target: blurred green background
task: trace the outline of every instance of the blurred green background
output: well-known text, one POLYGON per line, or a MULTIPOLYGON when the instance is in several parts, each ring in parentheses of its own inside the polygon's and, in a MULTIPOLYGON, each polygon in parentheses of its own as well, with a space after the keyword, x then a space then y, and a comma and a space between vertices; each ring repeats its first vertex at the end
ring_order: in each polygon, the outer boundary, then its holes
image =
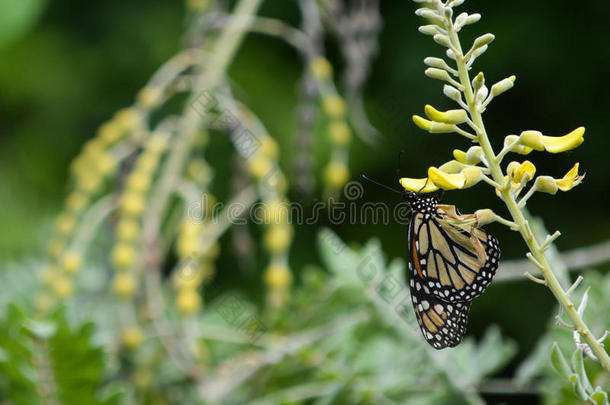
MULTIPOLYGON (((0 237, 0 258, 4 263, 42 255, 54 214, 59 210, 68 176, 69 163, 81 146, 114 111, 131 104, 136 93, 159 66, 183 46, 183 32, 186 25, 183 2, 154 0, 83 2, 72 0, 0 0, 0 237)), ((463 39, 469 40, 489 30, 497 39, 475 66, 492 83, 514 74, 518 77, 515 88, 495 101, 486 113, 488 130, 497 147, 506 135, 534 128, 550 135, 562 135, 583 124, 587 129, 584 145, 572 152, 550 157, 535 153, 529 156, 540 172, 560 178, 577 160, 586 174, 585 182, 574 191, 553 197, 540 194, 530 201, 531 213, 544 217, 547 229, 563 231, 557 244, 561 251, 610 239, 610 171, 608 167, 610 100, 607 89, 610 60, 610 2, 530 1, 495 2, 470 0, 464 10, 482 12, 484 22, 464 31, 463 39)), ((384 25, 380 40, 380 50, 365 90, 365 103, 371 121, 384 136, 377 146, 357 141, 349 158, 354 179, 364 173, 387 184, 396 184, 397 150, 405 150, 401 172, 412 177, 423 177, 428 166, 441 164, 450 159, 452 148, 468 149, 467 142, 452 135, 428 135, 417 129, 410 120, 411 114, 421 114, 426 103, 441 109, 451 108, 451 102, 442 95, 440 82, 423 77, 425 56, 440 56, 441 48, 418 32, 412 1, 382 1, 384 25)), ((299 54, 282 42, 258 35, 250 35, 230 71, 236 90, 261 118, 282 147, 282 166, 293 175, 291 160, 296 131, 297 85, 303 69, 299 54)), ((544 329, 554 304, 549 292, 526 281, 497 284, 473 305, 469 331, 478 337, 489 323, 498 323, 504 334, 520 343, 520 352, 513 365, 523 358, 544 329)), ((335 229, 343 239, 360 243, 376 235, 389 255, 405 257, 406 228, 400 225, 346 224, 335 229)), ((482 186, 462 192, 447 192, 443 200, 467 212, 486 207, 504 212, 490 188, 482 186)), ((310 261, 316 227, 297 229, 292 258, 297 269, 310 261)), ((499 226, 488 227, 501 241, 504 258, 521 258, 526 251, 520 238, 499 226)), ((267 0, 261 13, 299 24, 299 13, 294 1, 267 0)), ((401 202, 396 196, 366 183, 363 201, 401 202)), ((326 42, 329 58, 339 71, 343 65, 336 43, 326 42)), ((229 147, 216 160, 230 160, 229 147)))

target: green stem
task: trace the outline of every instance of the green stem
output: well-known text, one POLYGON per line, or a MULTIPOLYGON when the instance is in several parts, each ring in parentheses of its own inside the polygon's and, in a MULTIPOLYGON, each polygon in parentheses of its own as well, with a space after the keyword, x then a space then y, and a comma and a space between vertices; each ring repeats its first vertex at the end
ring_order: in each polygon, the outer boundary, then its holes
POLYGON ((464 94, 470 115, 477 128, 477 139, 489 164, 493 180, 501 186, 500 194, 530 251, 534 257, 541 265, 540 270, 549 288, 559 303, 565 310, 579 334, 583 337, 604 368, 610 371, 610 358, 602 344, 598 342, 576 310, 575 306, 560 284, 544 254, 544 250, 536 240, 522 210, 511 193, 495 155, 486 132, 481 113, 477 107, 475 95, 473 91, 465 59, 457 33, 450 18, 447 18, 447 27, 451 43, 454 48, 459 75, 460 82, 464 88, 464 94))

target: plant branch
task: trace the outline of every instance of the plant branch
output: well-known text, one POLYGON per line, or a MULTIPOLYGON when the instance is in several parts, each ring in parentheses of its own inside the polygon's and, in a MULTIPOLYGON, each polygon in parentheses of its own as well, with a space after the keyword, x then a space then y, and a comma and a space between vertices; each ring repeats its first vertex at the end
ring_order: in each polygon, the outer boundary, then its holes
MULTIPOLYGON (((548 287, 567 313, 579 334, 583 337, 606 370, 610 370, 610 358, 602 346, 595 338, 577 311, 574 305, 560 284, 544 254, 544 249, 538 244, 524 215, 523 208, 519 207, 509 187, 501 187, 500 192, 500 197, 506 205, 510 213, 530 251, 531 257, 538 265, 548 287)), ((449 38, 455 53, 460 82, 464 88, 463 92, 468 106, 468 111, 472 120, 479 129, 478 140, 487 159, 493 180, 501 186, 506 186, 506 181, 491 145, 483 121, 471 84, 467 64, 467 59, 463 54, 461 44, 451 18, 446 18, 449 38)), ((442 16, 444 6, 438 1, 437 6, 442 16)))

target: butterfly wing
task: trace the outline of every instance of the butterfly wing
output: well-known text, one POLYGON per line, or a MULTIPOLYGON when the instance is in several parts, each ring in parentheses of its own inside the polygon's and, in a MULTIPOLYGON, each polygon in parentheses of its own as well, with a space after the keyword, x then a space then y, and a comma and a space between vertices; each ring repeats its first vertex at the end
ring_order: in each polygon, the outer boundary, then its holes
POLYGON ((432 347, 439 350, 448 347, 456 347, 462 340, 466 331, 467 319, 470 303, 466 302, 460 302, 452 303, 440 300, 428 292, 429 288, 420 284, 417 280, 411 279, 410 284, 411 297, 414 309, 420 328, 425 339, 432 347))
POLYGON ((469 233, 446 222, 442 222, 435 216, 421 212, 417 212, 412 215, 409 227, 409 259, 411 271, 410 275, 429 288, 431 294, 442 300, 450 302, 468 302, 481 295, 494 276, 498 266, 500 252, 497 240, 489 233, 481 228, 476 228, 469 233))

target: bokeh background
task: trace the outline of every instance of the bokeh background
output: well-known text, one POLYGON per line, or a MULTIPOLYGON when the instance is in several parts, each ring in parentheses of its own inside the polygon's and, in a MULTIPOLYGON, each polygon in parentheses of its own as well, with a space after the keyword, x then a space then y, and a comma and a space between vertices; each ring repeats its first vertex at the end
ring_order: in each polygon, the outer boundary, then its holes
MULTIPOLYGON (((91 138, 96 128, 116 110, 128 105, 153 72, 184 45, 185 13, 183 2, 155 0, 84 2, 73 0, 0 1, 0 236, 0 260, 6 264, 42 256, 65 191, 70 161, 85 141, 91 138)), ((610 173, 608 169, 610 102, 608 82, 610 71, 610 3, 603 1, 576 2, 567 0, 494 2, 469 0, 465 10, 482 12, 484 22, 464 31, 462 39, 470 40, 487 30, 497 37, 487 53, 476 62, 475 69, 485 71, 488 83, 516 74, 516 87, 493 102, 486 115, 488 130, 496 147, 507 134, 518 134, 525 129, 536 129, 550 135, 562 135, 583 124, 587 129, 584 145, 574 151, 552 157, 539 153, 530 156, 540 172, 560 177, 578 160, 587 177, 575 191, 555 196, 537 195, 529 204, 532 214, 543 216, 548 230, 561 229, 562 237, 556 242, 560 250, 592 245, 610 239, 610 173)), ((409 116, 422 113, 425 103, 441 109, 451 108, 451 102, 442 95, 440 82, 423 77, 425 56, 440 56, 441 48, 419 32, 412 1, 385 1, 380 5, 384 24, 380 39, 380 50, 365 88, 365 106, 371 122, 384 136, 376 146, 356 140, 350 155, 350 169, 355 180, 363 173, 384 183, 397 186, 398 150, 405 150, 400 171, 411 177, 423 177, 427 167, 449 161, 453 148, 468 148, 467 141, 454 135, 424 133, 413 125, 409 116)), ((296 127, 297 85, 302 73, 302 62, 295 50, 272 38, 249 35, 229 72, 234 85, 280 144, 282 168, 293 177, 296 127)), ((499 325, 503 334, 519 343, 519 354, 501 374, 510 375, 516 365, 526 357, 546 327, 555 305, 548 291, 526 280, 493 285, 472 307, 469 332, 478 337, 491 322, 499 325)), ((394 225, 348 224, 332 227, 346 241, 357 244, 377 236, 389 257, 405 257, 406 226, 394 225)), ((447 192, 443 200, 468 213, 485 206, 504 213, 491 188, 482 186, 462 192, 447 192)), ((323 219, 319 225, 298 228, 291 258, 295 270, 318 260, 312 253, 318 228, 327 224, 323 219)), ((522 258, 526 249, 518 236, 495 224, 489 227, 501 242, 504 259, 522 258)), ((260 13, 299 25, 299 10, 292 1, 268 0, 260 13)), ((359 203, 370 201, 400 202, 400 198, 371 184, 364 184, 365 194, 359 203)), ((218 271, 219 283, 240 288, 258 275, 218 271)), ((343 63, 336 43, 330 40, 326 44, 329 59, 340 72, 343 63)), ((219 166, 231 159, 231 147, 219 143, 215 159, 219 166)), ((237 269, 230 257, 221 256, 218 268, 237 269)), ((261 293, 254 284, 247 293, 256 299, 261 293)), ((217 195, 227 195, 221 184, 213 187, 217 195)), ((318 147, 317 158, 323 161, 325 151, 318 147)), ((604 273, 609 266, 596 267, 604 273)))

